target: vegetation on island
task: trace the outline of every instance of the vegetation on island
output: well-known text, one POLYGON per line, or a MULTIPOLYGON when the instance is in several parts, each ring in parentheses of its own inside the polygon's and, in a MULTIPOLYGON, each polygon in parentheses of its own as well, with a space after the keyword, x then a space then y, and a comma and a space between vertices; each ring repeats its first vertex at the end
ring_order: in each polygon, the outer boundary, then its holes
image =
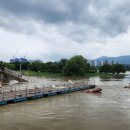
POLYGON ((96 75, 103 77, 113 77, 116 75, 120 76, 118 75, 121 73, 125 73, 125 69, 124 65, 118 64, 108 65, 110 64, 105 64, 99 67, 91 66, 90 65, 86 58, 80 55, 76 55, 69 59, 61 59, 60 61, 56 62, 48 62, 44 63, 38 62, 21 62, 23 63, 18 62, 10 63, 0 61, 0 66, 3 66, 9 68, 9 69, 18 71, 20 70, 20 66, 24 73, 28 75, 43 76, 51 76, 49 75, 58 76, 98 76, 96 75))
POLYGON ((119 75, 121 73, 125 73, 126 70, 125 69, 124 65, 120 64, 115 64, 111 65, 105 64, 101 66, 99 70, 100 70, 101 73, 110 73, 119 75))

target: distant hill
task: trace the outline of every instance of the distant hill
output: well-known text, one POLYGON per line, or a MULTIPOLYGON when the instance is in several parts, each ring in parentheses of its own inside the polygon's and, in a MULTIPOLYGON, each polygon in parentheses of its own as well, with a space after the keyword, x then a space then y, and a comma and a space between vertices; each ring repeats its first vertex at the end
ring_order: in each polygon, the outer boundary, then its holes
POLYGON ((95 60, 99 61, 103 61, 107 60, 108 61, 112 61, 112 60, 121 64, 130 64, 130 55, 124 55, 126 56, 113 57, 111 57, 103 56, 96 59, 95 60))

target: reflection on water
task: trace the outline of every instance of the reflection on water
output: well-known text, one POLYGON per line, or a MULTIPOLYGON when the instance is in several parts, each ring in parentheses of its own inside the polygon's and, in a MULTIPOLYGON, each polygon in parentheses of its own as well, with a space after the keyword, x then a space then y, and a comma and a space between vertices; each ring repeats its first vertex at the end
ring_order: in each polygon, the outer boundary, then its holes
MULTIPOLYGON (((31 101, 24 102, 22 103, 12 104, 5 106, 0 107, 0 130, 62 130, 116 130, 114 129, 123 130, 130 130, 130 89, 124 89, 123 87, 127 85, 130 81, 130 73, 123 79, 117 80, 113 79, 109 80, 103 80, 98 77, 91 78, 87 79, 82 79, 80 78, 76 80, 83 81, 87 81, 94 82, 104 89, 101 94, 92 94, 77 92, 62 95, 31 101)), ((67 78, 40 78, 35 78, 36 82, 40 84, 43 82, 51 83, 67 81, 67 78)))

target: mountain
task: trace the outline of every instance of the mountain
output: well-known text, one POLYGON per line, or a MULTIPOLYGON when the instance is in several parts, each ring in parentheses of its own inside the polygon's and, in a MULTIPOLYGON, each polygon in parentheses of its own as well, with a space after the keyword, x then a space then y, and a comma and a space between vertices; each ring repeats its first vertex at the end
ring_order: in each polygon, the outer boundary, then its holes
POLYGON ((113 57, 111 57, 103 56, 96 59, 94 60, 101 61, 108 61, 109 62, 114 61, 114 63, 117 62, 121 64, 130 64, 130 55, 124 55, 126 56, 113 57))

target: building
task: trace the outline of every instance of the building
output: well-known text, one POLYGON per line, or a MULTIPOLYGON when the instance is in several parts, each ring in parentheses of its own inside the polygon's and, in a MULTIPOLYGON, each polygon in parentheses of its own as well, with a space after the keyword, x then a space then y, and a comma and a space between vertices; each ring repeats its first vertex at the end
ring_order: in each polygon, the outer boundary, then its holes
POLYGON ((16 58, 14 59, 10 59, 10 63, 19 62, 28 62, 28 60, 24 58, 16 58))
POLYGON ((24 58, 13 58, 15 59, 10 59, 10 63, 19 62, 31 62, 29 63, 36 62, 42 63, 44 62, 38 59, 33 60, 29 60, 24 58))
POLYGON ((29 60, 30 63, 36 62, 43 63, 43 61, 38 59, 34 60, 29 60))
POLYGON ((90 60, 88 61, 90 65, 90 66, 94 66, 99 67, 105 64, 111 65, 116 64, 120 64, 120 62, 118 62, 115 60, 109 60, 105 59, 107 60, 90 60))

